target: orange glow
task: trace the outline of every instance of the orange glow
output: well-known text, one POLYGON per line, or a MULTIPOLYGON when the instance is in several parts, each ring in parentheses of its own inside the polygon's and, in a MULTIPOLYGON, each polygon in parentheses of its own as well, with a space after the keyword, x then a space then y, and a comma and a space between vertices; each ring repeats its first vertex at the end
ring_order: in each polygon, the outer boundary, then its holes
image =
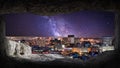
POLYGON ((84 41, 84 38, 81 38, 80 41, 84 41))
POLYGON ((88 52, 92 51, 91 50, 91 48, 88 48, 88 52))
POLYGON ((81 52, 80 53, 80 48, 72 48, 72 52, 76 52, 80 54, 81 52))

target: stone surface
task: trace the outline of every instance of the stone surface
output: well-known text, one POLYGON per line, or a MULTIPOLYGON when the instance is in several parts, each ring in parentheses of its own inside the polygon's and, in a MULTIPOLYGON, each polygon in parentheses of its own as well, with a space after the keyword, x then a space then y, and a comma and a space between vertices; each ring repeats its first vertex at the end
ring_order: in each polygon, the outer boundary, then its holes
MULTIPOLYGON (((85 67, 103 68, 103 67, 106 68, 110 67, 113 68, 117 67, 118 68, 120 67, 119 63, 120 63, 119 59, 120 61, 119 55, 118 57, 120 50, 120 42, 120 29, 119 31, 120 25, 120 6, 119 2, 118 2, 114 0, 91 0, 87 1, 83 0, 84 1, 78 0, 0 0, 0 14, 4 14, 15 13, 29 12, 42 15, 52 15, 62 13, 67 13, 74 12, 82 10, 95 10, 106 11, 110 11, 117 12, 115 24, 116 27, 115 32, 116 30, 115 37, 115 43, 116 47, 115 47, 117 51, 114 57, 105 62, 103 61, 102 63, 96 62, 97 63, 96 67, 93 62, 93 64, 87 64, 85 67)), ((16 67, 21 68, 25 67, 28 68, 39 68, 47 65, 52 66, 57 68, 59 66, 54 66, 57 65, 62 65, 64 67, 75 67, 79 66, 80 67, 84 67, 84 66, 80 64, 76 64, 64 62, 59 62, 55 61, 50 63, 48 62, 39 64, 35 63, 33 63, 26 61, 17 61, 11 58, 6 56, 5 45, 8 45, 5 36, 5 24, 3 16, 0 16, 0 64, 1 62, 0 66, 16 68, 16 67)), ((92 62, 94 60, 93 58, 92 62)), ((109 55, 112 56, 114 55, 109 55)), ((104 59, 103 57, 102 59, 104 59)), ((38 63, 40 63, 39 61, 38 63)))
POLYGON ((67 13, 83 10, 96 10, 111 11, 119 11, 120 6, 119 2, 115 2, 114 0, 102 0, 104 1, 98 0, 91 0, 93 1, 87 0, 89 1, 81 0, 83 1, 79 0, 51 0, 53 1, 49 0, 1 0, 0 3, 0 14, 16 13, 27 12, 29 12, 42 15, 52 15, 60 13, 67 13))

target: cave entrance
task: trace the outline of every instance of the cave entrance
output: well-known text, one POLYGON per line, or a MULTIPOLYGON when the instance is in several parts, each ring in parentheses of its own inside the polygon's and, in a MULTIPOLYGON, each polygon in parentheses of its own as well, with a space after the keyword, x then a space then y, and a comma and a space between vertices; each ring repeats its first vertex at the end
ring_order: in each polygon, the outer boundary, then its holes
MULTIPOLYGON (((60 55, 56 55, 58 53, 62 54, 64 56, 68 55, 66 54, 72 55, 72 58, 74 58, 74 55, 71 53, 69 52, 74 52, 76 56, 78 54, 80 55, 79 58, 84 58, 82 57, 83 53, 85 56, 92 56, 93 51, 97 52, 95 56, 99 53, 97 51, 101 52, 101 53, 105 51, 114 50, 115 46, 115 45, 113 41, 115 38, 116 40, 114 32, 115 28, 114 26, 115 18, 115 14, 114 12, 100 11, 80 11, 80 12, 65 14, 50 16, 40 16, 28 13, 21 13, 13 14, 15 13, 5 15, 4 18, 5 23, 6 21, 6 32, 5 37, 10 40, 8 45, 11 46, 12 44, 16 46, 10 47, 8 47, 9 50, 7 50, 8 54, 19 57, 28 58, 30 58, 26 56, 33 54, 34 53, 41 53, 40 51, 45 49, 47 50, 46 46, 48 47, 48 51, 44 52, 42 52, 42 54, 45 53, 52 52, 50 53, 57 51, 55 55, 52 54, 45 56, 50 56, 48 60, 52 60, 59 57, 63 59, 63 58, 65 58, 60 55), (71 38, 69 40, 69 35, 74 35, 76 36, 71 39, 71 38), (61 47, 64 45, 64 48, 61 47), (91 55, 87 54, 90 53, 91 53, 91 55), (63 51, 68 50, 65 52, 63 51), (99 23, 103 22, 102 23, 102 24, 99 23), (72 47, 70 46, 71 44, 72 46, 72 47), (41 33, 43 34, 38 34, 41 33), (91 52, 89 51, 92 51, 92 53, 91 52), (59 56, 57 57, 54 56, 59 56), (67 36, 68 34, 68 38, 67 36), (71 47, 71 51, 70 49, 71 47)), ((39 56, 37 57, 41 60, 40 61, 42 60, 46 57, 44 56, 43 55, 41 59, 39 55, 35 55, 35 54, 32 56, 39 56)), ((70 57, 71 59, 71 56, 69 56, 70 57)))

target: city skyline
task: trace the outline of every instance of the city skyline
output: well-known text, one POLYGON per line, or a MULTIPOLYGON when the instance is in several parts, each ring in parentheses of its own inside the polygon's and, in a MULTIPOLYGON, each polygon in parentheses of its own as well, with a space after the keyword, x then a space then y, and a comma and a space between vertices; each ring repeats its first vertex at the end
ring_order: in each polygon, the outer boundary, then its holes
POLYGON ((98 11, 79 11, 81 12, 77 12, 65 14, 60 14, 52 16, 45 16, 37 15, 29 13, 25 13, 11 14, 7 14, 5 15, 6 25, 6 36, 33 36, 50 37, 48 36, 57 37, 59 36, 66 37, 69 35, 75 35, 75 37, 97 37, 110 36, 114 36, 114 13, 110 12, 98 11))

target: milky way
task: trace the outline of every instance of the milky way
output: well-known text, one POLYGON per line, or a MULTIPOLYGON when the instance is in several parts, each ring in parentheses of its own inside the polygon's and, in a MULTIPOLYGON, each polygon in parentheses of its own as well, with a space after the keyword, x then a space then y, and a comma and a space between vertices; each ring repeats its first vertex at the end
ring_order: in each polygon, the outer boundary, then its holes
POLYGON ((69 23, 65 22, 65 20, 63 19, 59 19, 59 21, 57 20, 56 19, 54 16, 42 16, 47 19, 48 19, 48 21, 49 25, 48 25, 52 31, 53 36, 60 36, 65 37, 69 35, 69 34, 73 34, 68 30, 71 30, 66 27, 69 25, 65 25, 69 23))
POLYGON ((72 13, 66 14, 60 14, 52 16, 45 16, 37 15, 29 13, 20 13, 16 14, 12 13, 13 14, 8 14, 4 16, 6 21, 6 35, 9 36, 39 36, 50 37, 48 36, 59 37, 57 36, 67 37, 69 35, 75 35, 75 37, 98 37, 109 36, 113 36, 114 34, 114 13, 110 12, 93 11, 81 11, 79 12, 72 13))

